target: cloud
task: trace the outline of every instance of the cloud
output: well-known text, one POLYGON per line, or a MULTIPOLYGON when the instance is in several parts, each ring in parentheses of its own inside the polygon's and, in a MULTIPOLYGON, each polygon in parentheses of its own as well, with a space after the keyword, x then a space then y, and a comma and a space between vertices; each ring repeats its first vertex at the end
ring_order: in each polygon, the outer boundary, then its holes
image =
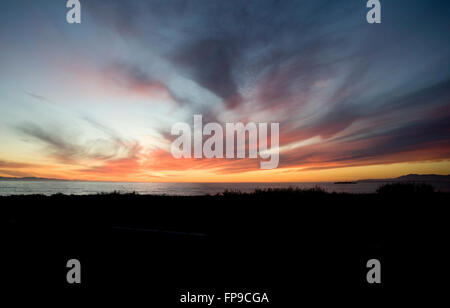
POLYGON ((131 93, 141 95, 152 99, 157 98, 163 99, 167 103, 178 103, 167 86, 156 78, 147 73, 146 71, 136 64, 123 61, 117 61, 111 64, 105 69, 104 74, 109 77, 116 86, 126 89, 131 93))
POLYGON ((0 168, 15 168, 13 169, 27 168, 33 166, 32 164, 19 162, 15 162, 0 160, 0 168))
POLYGON ((172 58, 176 63, 184 68, 184 74, 193 79, 201 86, 209 90, 227 102, 227 108, 233 109, 241 101, 238 91, 237 85, 234 79, 232 70, 238 54, 238 50, 233 39, 221 38, 223 39, 207 39, 194 42, 192 45, 178 51, 172 58))
POLYGON ((43 96, 39 95, 29 92, 24 92, 28 95, 33 98, 38 100, 42 102, 50 103, 54 103, 52 101, 47 98, 43 96))
POLYGON ((57 132, 48 130, 41 127, 32 123, 24 123, 16 127, 19 132, 26 136, 31 137, 35 140, 40 142, 44 144, 48 149, 54 157, 61 161, 72 161, 74 157, 78 155, 82 152, 82 148, 77 145, 71 143, 57 132))
MULTIPOLYGON (((146 106, 137 106, 136 111, 150 114, 163 124, 151 128, 168 144, 174 138, 168 134, 171 121, 192 121, 192 114, 202 114, 204 122, 280 122, 280 144, 284 149, 280 158, 280 167, 313 170, 346 166, 449 158, 450 44, 439 35, 439 30, 448 28, 448 0, 430 4, 423 1, 410 1, 407 11, 396 2, 386 3, 384 9, 392 15, 390 21, 376 26, 368 25, 365 20, 366 7, 357 1, 236 0, 187 1, 177 0, 131 1, 111 0, 106 4, 102 1, 93 0, 86 3, 87 22, 83 38, 95 46, 80 57, 78 53, 65 55, 74 66, 62 66, 64 70, 79 70, 79 79, 73 82, 88 101, 94 96, 100 103, 92 112, 101 112, 109 99, 114 100, 115 115, 130 112, 130 102, 135 95, 174 106, 146 110, 146 106), (288 146, 293 144, 302 144, 301 148, 288 146), (312 144, 304 141, 320 140, 312 144), (425 11, 428 18, 421 18, 425 11)), ((17 125, 17 130, 31 142, 42 145, 45 153, 59 162, 80 166, 80 172, 91 175, 145 174, 152 171, 203 170, 220 173, 235 173, 259 169, 259 163, 254 160, 175 160, 167 150, 154 147, 144 148, 140 142, 96 121, 92 115, 83 119, 102 136, 86 140, 58 125, 50 126, 27 122, 17 125)), ((30 97, 43 102, 51 102, 46 97, 26 91, 30 97)), ((127 113, 124 119, 132 118, 127 113)))
POLYGON ((105 160, 99 165, 93 166, 86 168, 80 169, 79 172, 84 175, 105 176, 112 176, 120 178, 129 175, 133 175, 135 176, 142 171, 142 167, 139 161, 139 154, 142 149, 139 144, 135 144, 128 149, 128 153, 126 157, 122 158, 117 158, 105 160))
POLYGON ((37 125, 33 123, 23 123, 15 128, 25 136, 31 138, 30 142, 36 142, 43 145, 48 155, 56 159, 57 161, 69 164, 81 164, 87 161, 105 161, 117 159, 134 157, 140 149, 138 141, 128 140, 121 137, 112 130, 92 120, 87 120, 94 126, 107 134, 109 138, 100 138, 88 140, 84 142, 78 142, 73 138, 73 134, 66 133, 61 127, 54 129, 37 125))
POLYGON ((6 175, 8 177, 27 177, 31 175, 29 173, 15 170, 2 170, 4 169, 0 170, 0 174, 3 176, 6 175))

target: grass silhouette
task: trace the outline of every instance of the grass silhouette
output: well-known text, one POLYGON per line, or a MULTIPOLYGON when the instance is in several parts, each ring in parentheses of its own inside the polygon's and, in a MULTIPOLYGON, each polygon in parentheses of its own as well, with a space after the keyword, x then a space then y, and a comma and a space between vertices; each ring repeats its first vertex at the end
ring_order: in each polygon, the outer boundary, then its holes
MULTIPOLYGON (((376 193, 364 194, 329 193, 318 187, 307 189, 298 188, 257 190, 252 193, 229 191, 214 195, 194 196, 144 195, 116 192, 91 195, 29 195, 0 197, 0 211, 1 227, 6 233, 3 243, 6 269, 2 274, 10 285, 25 289, 23 282, 31 277, 40 277, 40 284, 31 286, 67 292, 73 290, 65 282, 65 262, 71 258, 79 258, 84 269, 80 293, 87 294, 104 289, 109 293, 121 294, 128 291, 152 296, 149 302, 171 303, 176 306, 175 298, 180 290, 212 289, 219 293, 231 288, 269 292, 276 299, 274 306, 279 307, 283 301, 292 302, 296 300, 298 288, 308 291, 312 286, 321 286, 320 290, 333 292, 339 288, 357 288, 362 292, 369 288, 365 280, 367 259, 377 258, 388 265, 383 273, 384 286, 388 286, 399 280, 403 285, 415 279, 406 279, 415 264, 408 264, 408 260, 424 260, 434 248, 442 246, 446 215, 440 212, 450 203, 450 194, 433 191, 432 187, 418 183, 382 185, 376 193), (285 277, 295 277, 296 285, 285 277)), ((441 264, 434 258, 429 267, 441 264)))

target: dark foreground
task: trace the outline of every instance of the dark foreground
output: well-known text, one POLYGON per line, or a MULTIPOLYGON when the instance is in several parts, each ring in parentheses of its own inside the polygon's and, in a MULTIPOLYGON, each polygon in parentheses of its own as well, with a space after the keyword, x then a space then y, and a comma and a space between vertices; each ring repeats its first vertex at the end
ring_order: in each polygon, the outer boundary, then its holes
POLYGON ((269 306, 281 307, 287 304, 298 306, 308 298, 319 304, 325 302, 357 301, 362 305, 369 302, 383 301, 387 295, 399 294, 400 290, 408 289, 409 299, 421 293, 410 292, 425 287, 437 290, 444 287, 439 277, 445 277, 447 236, 446 231, 447 218, 445 209, 450 203, 450 194, 426 192, 391 192, 363 195, 329 194, 318 191, 289 191, 285 190, 250 194, 226 194, 218 196, 184 197, 109 194, 85 196, 22 196, 0 197, 2 235, 2 280, 7 284, 6 295, 21 293, 15 300, 31 299, 55 299, 55 295, 63 295, 62 302, 95 298, 119 303, 139 300, 143 306, 155 307, 192 306, 196 305, 179 303, 182 294, 214 294, 217 299, 211 306, 234 306, 224 302, 225 292, 248 292, 267 293, 270 303, 238 304, 238 306, 269 306), (74 258, 81 261, 81 284, 66 283, 67 261, 74 258), (369 284, 366 279, 368 260, 376 258, 381 262, 381 284, 369 284))

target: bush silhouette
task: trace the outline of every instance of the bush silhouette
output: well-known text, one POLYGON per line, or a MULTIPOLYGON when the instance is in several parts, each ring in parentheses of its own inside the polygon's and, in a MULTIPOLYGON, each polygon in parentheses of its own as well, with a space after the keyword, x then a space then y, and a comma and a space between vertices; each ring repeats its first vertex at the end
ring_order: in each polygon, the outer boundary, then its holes
POLYGON ((385 184, 378 188, 377 191, 378 194, 426 194, 433 193, 435 189, 431 185, 423 183, 392 183, 388 184, 385 184))

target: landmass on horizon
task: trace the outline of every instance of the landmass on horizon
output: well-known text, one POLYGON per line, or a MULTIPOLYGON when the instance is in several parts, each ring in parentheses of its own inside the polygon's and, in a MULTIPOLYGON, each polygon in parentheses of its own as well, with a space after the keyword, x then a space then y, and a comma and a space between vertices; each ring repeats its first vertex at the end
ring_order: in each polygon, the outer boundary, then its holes
MULTIPOLYGON (((341 181, 334 184, 352 183, 363 182, 387 182, 391 181, 395 182, 399 182, 406 181, 404 182, 425 181, 450 181, 450 175, 426 174, 409 174, 393 178, 377 179, 363 179, 349 182, 341 181)), ((103 182, 103 181, 83 180, 73 180, 52 178, 30 177, 0 177, 0 181, 56 181, 79 182, 103 182)), ((117 182, 115 181, 105 181, 106 182, 117 182)))

